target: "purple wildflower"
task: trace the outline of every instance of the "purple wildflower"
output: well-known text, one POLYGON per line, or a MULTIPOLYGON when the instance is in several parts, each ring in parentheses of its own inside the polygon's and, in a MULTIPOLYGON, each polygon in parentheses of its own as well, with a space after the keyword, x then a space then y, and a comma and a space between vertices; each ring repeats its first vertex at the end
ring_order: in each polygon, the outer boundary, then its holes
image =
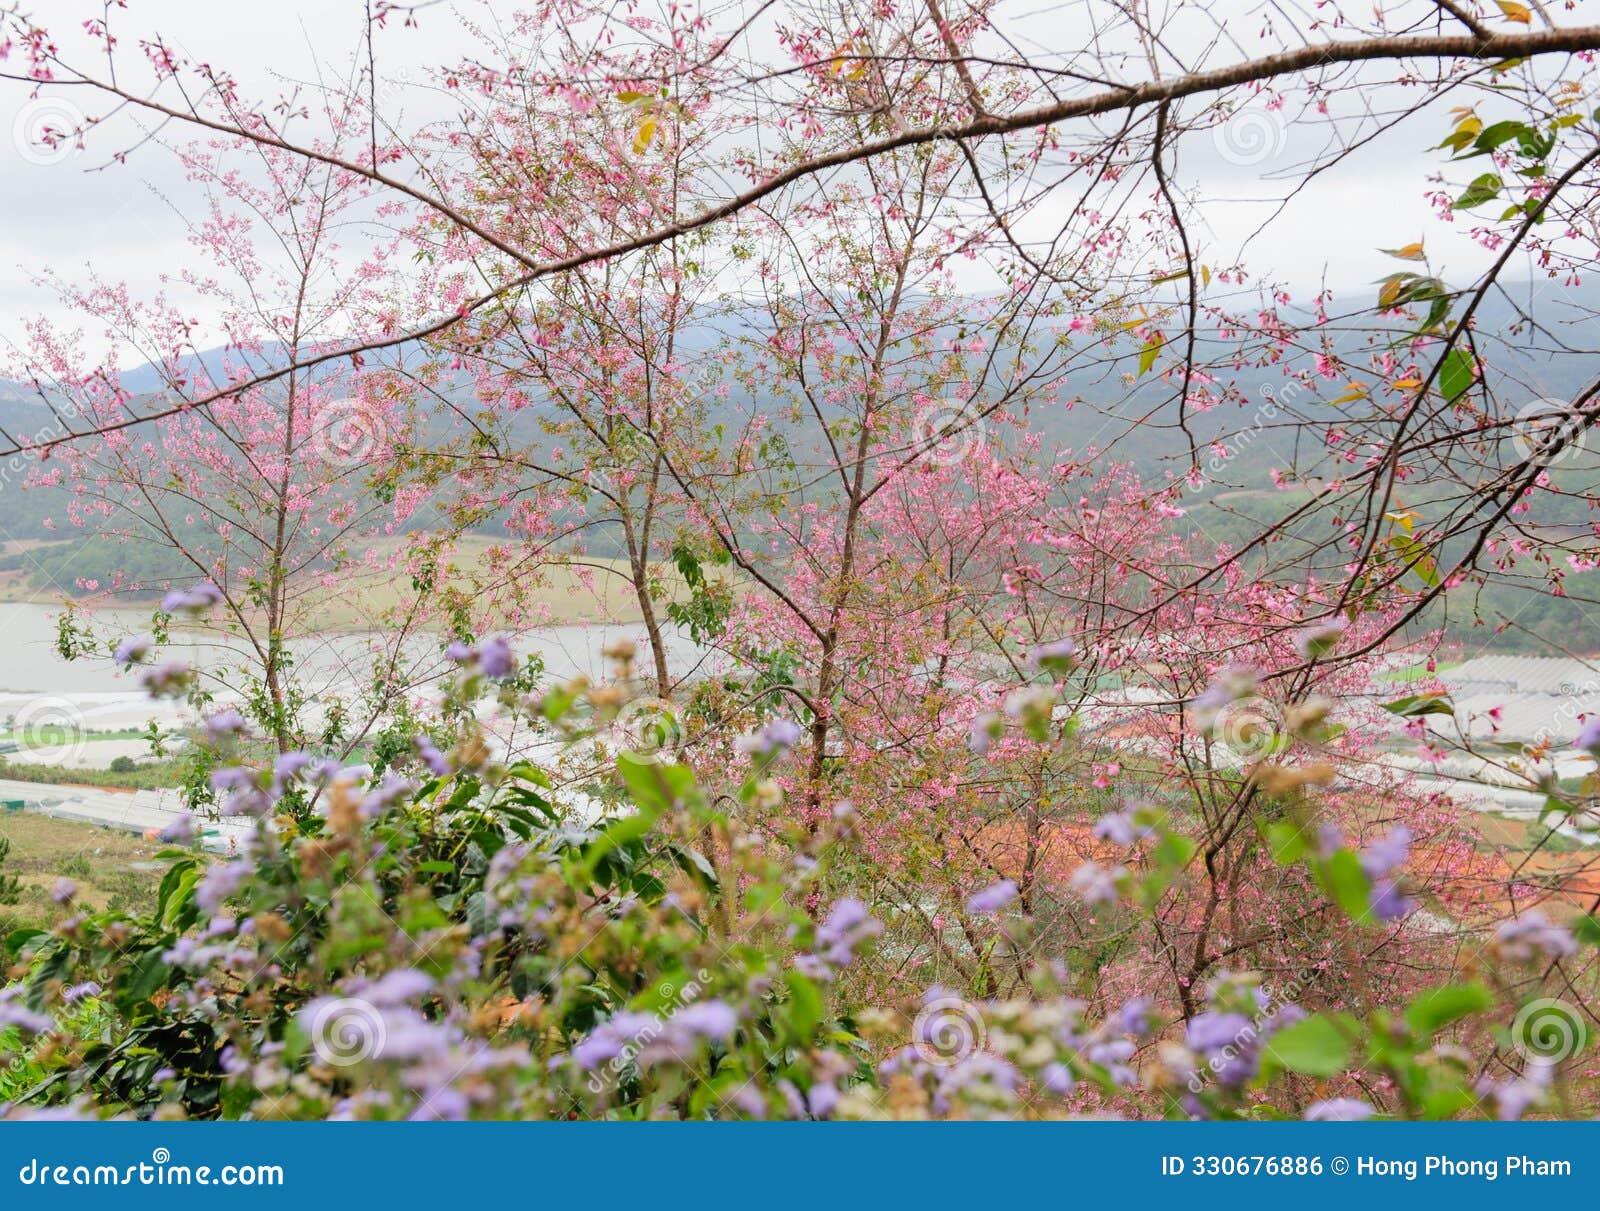
POLYGON ((1370 907, 1373 916, 1376 920, 1385 922, 1399 920, 1409 915, 1415 907, 1414 901, 1402 893, 1392 880, 1382 879, 1374 884, 1371 890, 1370 907))
POLYGON ((32 1011, 10 1000, 0 1000, 0 1029, 13 1026, 27 1034, 42 1034, 52 1031, 55 1025, 50 1017, 32 1011))
POLYGON ((1513 1121, 1521 1118, 1528 1109, 1545 1098, 1552 1080, 1554 1067, 1550 1062, 1531 1061, 1522 1076, 1504 1083, 1498 1083, 1486 1077, 1479 1081, 1475 1088, 1480 1097, 1491 1098, 1495 1101, 1497 1119, 1504 1121, 1513 1121))
POLYGON ((498 680, 504 680, 514 675, 517 667, 515 656, 506 637, 496 636, 485 642, 478 651, 478 664, 485 676, 498 680))
POLYGON ((148 693, 156 697, 178 696, 195 680, 194 670, 182 661, 173 660, 163 662, 147 670, 141 678, 141 683, 148 693))
POLYGON ((1205 690, 1193 699, 1191 704, 1202 727, 1209 729, 1219 713, 1230 704, 1255 692, 1259 684, 1260 674, 1254 669, 1243 666, 1229 666, 1216 674, 1205 690))
POLYGON ((1018 897, 1018 886, 1012 879, 1003 879, 973 894, 967 901, 967 911, 975 915, 989 915, 997 912, 1018 897))
POLYGON ((980 757, 988 753, 994 741, 1004 733, 1004 717, 998 713, 991 711, 980 714, 975 718, 970 726, 967 743, 970 750, 980 757))
POLYGON ((1593 754, 1600 754, 1600 713, 1588 718, 1572 741, 1573 747, 1587 751, 1593 754))
POLYGON ((1127 871, 1121 865, 1108 869, 1094 862, 1086 862, 1075 870, 1068 880, 1068 890, 1090 904, 1107 903, 1115 901, 1118 895, 1118 884, 1127 871))
POLYGON ((1391 830, 1385 837, 1365 848, 1359 856, 1361 868, 1370 879, 1377 879, 1404 865, 1408 858, 1412 839, 1412 832, 1408 826, 1401 824, 1391 830))
POLYGON ((119 665, 126 666, 142 662, 155 643, 152 638, 142 636, 125 638, 114 649, 114 659, 119 665))
POLYGON ((1304 1121, 1360 1121, 1370 1118, 1376 1111, 1367 1103, 1355 1098, 1335 1098, 1316 1102, 1307 1108, 1304 1117, 1304 1121))
POLYGON ((397 1005, 419 997, 434 987, 434 979, 414 969, 399 969, 387 973, 374 982, 359 990, 364 998, 379 1006, 397 1005))
POLYGON ((602 1064, 615 1059, 635 1045, 641 1037, 652 1037, 660 1028, 660 1019, 653 1015, 624 1011, 599 1024, 571 1049, 572 1060, 586 1071, 592 1071, 602 1064))
POLYGON ((162 611, 173 612, 180 610, 197 612, 219 604, 223 601, 223 595, 215 585, 209 582, 203 582, 190 588, 173 590, 166 594, 161 605, 162 611))
POLYGON ((183 812, 164 827, 158 835, 160 840, 180 844, 187 844, 193 841, 198 834, 198 824, 193 813, 183 812))
POLYGON ((1070 637, 1054 641, 1036 646, 1028 654, 1026 660, 1028 667, 1053 672, 1069 672, 1076 657, 1076 644, 1070 637))
POLYGON ((274 783, 280 786, 294 780, 314 762, 314 756, 299 750, 279 755, 274 764, 274 783))
POLYGON ((1151 1028, 1150 1001, 1148 997, 1135 997, 1126 1002, 1114 1015, 1113 1024, 1121 1033, 1139 1036, 1146 1034, 1151 1028))
POLYGON ((1298 633, 1295 638, 1295 646, 1302 656, 1311 659, 1322 656, 1332 648, 1344 634, 1348 626, 1347 620, 1342 617, 1334 617, 1307 627, 1298 633))
POLYGON ((246 726, 246 719, 237 709, 226 708, 207 720, 205 726, 208 733, 214 740, 221 740, 242 733, 246 726))
POLYGON ((1512 962, 1527 962, 1540 957, 1552 960, 1575 954, 1577 943, 1567 929, 1549 922, 1542 912, 1533 910, 1518 918, 1504 922, 1498 926, 1496 933, 1496 949, 1500 956, 1512 962))
POLYGON ((195 900, 209 913, 214 913, 225 901, 239 890, 253 871, 253 865, 248 858, 241 857, 228 862, 211 866, 195 887, 195 900))
POLYGON ((1076 1082, 1069 1069, 1059 1062, 1052 1062, 1042 1069, 1040 1075, 1041 1082, 1048 1091, 1058 1095, 1065 1095, 1071 1092, 1076 1082))
POLYGON ((77 893, 78 887, 74 881, 65 877, 59 877, 55 882, 51 895, 54 902, 59 905, 64 905, 70 902, 77 893))
POLYGON ((669 1021, 669 1027, 680 1029, 691 1036, 716 1041, 724 1041, 732 1035, 738 1026, 739 1018, 735 1010, 720 1000, 710 1000, 689 1005, 675 1013, 669 1021))
POLYGON ((1093 829, 1093 834, 1097 837, 1108 840, 1119 846, 1130 847, 1140 840, 1152 835, 1155 830, 1147 825, 1136 823, 1131 812, 1127 811, 1107 813, 1097 821, 1093 829))
POLYGON ((1230 1087, 1240 1087, 1255 1074, 1257 1030, 1251 1020, 1236 1012, 1207 1012, 1195 1016, 1188 1024, 1185 1041, 1189 1049, 1199 1054, 1219 1082, 1230 1087))
POLYGON ((837 1087, 832 1081, 822 1081, 813 1085, 807 1093, 807 1103, 809 1111, 814 1118, 821 1120, 829 1118, 837 1105, 840 1095, 837 1087))
POLYGON ((823 923, 816 929, 816 944, 823 951, 822 958, 833 968, 844 968, 854 961, 856 949, 869 938, 882 932, 883 925, 870 915, 865 905, 854 897, 844 897, 836 903, 823 923))
POLYGON ((1343 848, 1345 843, 1341 832, 1337 825, 1331 822, 1324 822, 1318 827, 1316 841, 1316 850, 1319 856, 1325 859, 1330 858, 1337 852, 1343 848))
POLYGON ((417 736, 414 741, 420 759, 431 772, 440 777, 448 777, 452 771, 450 764, 443 754, 427 736, 417 736))
POLYGON ((768 722, 759 732, 742 737, 737 742, 738 750, 751 756, 774 756, 791 748, 799 741, 803 733, 799 725, 788 719, 775 719, 768 722))
POLYGON ((366 820, 376 819, 391 810, 411 793, 414 788, 410 780, 391 773, 387 773, 378 787, 369 792, 363 799, 360 808, 361 817, 366 820))

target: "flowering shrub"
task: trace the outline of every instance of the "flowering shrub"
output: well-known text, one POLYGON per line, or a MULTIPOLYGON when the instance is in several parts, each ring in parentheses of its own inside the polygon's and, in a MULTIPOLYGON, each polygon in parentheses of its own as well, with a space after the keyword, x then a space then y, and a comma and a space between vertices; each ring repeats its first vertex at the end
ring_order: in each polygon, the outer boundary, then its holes
MULTIPOLYGON (((947 987, 888 991, 867 964, 894 965, 892 924, 919 905, 818 895, 847 869, 858 816, 843 804, 819 827, 770 828, 769 798, 801 730, 777 718, 740 744, 739 781, 709 795, 686 764, 624 752, 610 774, 623 806, 579 827, 539 767, 498 762, 470 723, 449 748, 422 738, 412 756, 379 774, 293 753, 250 765, 234 720, 213 729, 221 812, 254 821, 247 845, 218 861, 187 848, 195 821, 178 820, 154 911, 77 913, 51 931, 21 930, 7 938, 11 981, 0 994, 0 1043, 10 1064, 4 1091, 17 1115, 63 1106, 79 1113, 239 1118, 713 1118, 1055 1117, 1097 1112, 1219 1117, 1431 1117, 1572 1109, 1561 1072, 1585 1042, 1583 1022, 1537 996, 1535 973, 1573 954, 1580 940, 1535 914, 1504 925, 1469 977, 1361 1015, 1299 1004, 1295 990, 1246 972, 1209 979, 1187 1016, 1143 996, 1107 1007, 1085 999, 1093 974, 1076 956, 1042 954, 1035 920, 1010 879, 974 891, 965 909, 994 930, 984 937, 985 964, 1019 972, 1018 991, 999 998, 947 987)), ((1404 826, 1357 850, 1314 819, 1313 783, 1278 772, 1272 810, 1252 822, 1276 862, 1297 868, 1352 920, 1343 938, 1356 946, 1363 926, 1414 910, 1398 883, 1412 840, 1404 826)), ((1076 894, 1107 909, 1143 914, 1205 857, 1170 813, 1142 809, 1104 816, 1096 832, 1125 855, 1117 867, 1074 876, 1076 894)), ((585 744, 616 710, 615 697, 574 686, 520 699, 520 706, 585 744)), ((465 670, 452 701, 459 708, 516 671, 493 644, 453 653, 465 670)), ((63 879, 56 896, 70 905, 77 890, 63 879)))

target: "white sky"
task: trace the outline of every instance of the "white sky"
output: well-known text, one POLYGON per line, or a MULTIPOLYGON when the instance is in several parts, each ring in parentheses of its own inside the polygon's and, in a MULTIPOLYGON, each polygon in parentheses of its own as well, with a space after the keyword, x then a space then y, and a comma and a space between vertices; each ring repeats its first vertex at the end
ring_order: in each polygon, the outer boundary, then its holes
MULTIPOLYGON (((137 295, 159 290, 161 275, 193 259, 175 207, 182 207, 189 191, 165 150, 151 147, 125 164, 106 163, 116 141, 99 137, 88 151, 45 162, 25 144, 25 128, 40 117, 19 86, 0 85, 0 343, 15 342, 27 317, 41 313, 62 319, 52 296, 30 279, 46 268, 75 279, 91 266, 104 278, 125 280, 137 295)), ((1485 255, 1431 215, 1423 197, 1427 174, 1443 165, 1442 154, 1428 151, 1444 130, 1443 114, 1429 114, 1373 145, 1305 191, 1249 246, 1248 261, 1260 271, 1308 290, 1323 278, 1353 299, 1370 297, 1373 281, 1395 267, 1378 249, 1402 245, 1423 236, 1447 278, 1467 279, 1485 255)), ((250 95, 276 94, 285 78, 307 80, 323 69, 342 74, 361 45, 362 5, 358 0, 291 0, 273 5, 218 4, 215 0, 133 0, 132 13, 118 15, 126 48, 137 34, 156 29, 194 59, 227 65, 250 95)), ((1178 176, 1180 185, 1200 187, 1207 199, 1194 230, 1206 261, 1226 264, 1273 209, 1284 186, 1266 179, 1292 168, 1300 148, 1320 134, 1296 129, 1290 139, 1257 114, 1272 154, 1233 165, 1198 137, 1184 143, 1178 176)), ((421 30, 392 29, 380 36, 380 60, 398 72, 413 53, 437 61, 470 44, 453 9, 443 5, 420 12, 421 30)), ((99 2, 52 0, 49 20, 65 31, 101 9, 99 2)), ((1578 21, 1583 13, 1562 13, 1564 22, 1578 21)))

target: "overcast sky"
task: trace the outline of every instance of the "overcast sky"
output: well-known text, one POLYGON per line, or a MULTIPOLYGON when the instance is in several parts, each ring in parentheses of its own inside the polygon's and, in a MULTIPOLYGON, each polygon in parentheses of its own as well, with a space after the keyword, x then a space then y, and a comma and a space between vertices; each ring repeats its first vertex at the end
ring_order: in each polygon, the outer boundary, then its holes
MULTIPOLYGON (((102 135, 84 152, 49 155, 26 138, 56 102, 28 102, 19 87, 0 87, 0 267, 0 341, 15 341, 28 317, 39 314, 62 318, 50 293, 31 280, 45 268, 75 279, 91 267, 103 278, 126 281, 138 296, 159 290, 161 275, 191 260, 180 216, 194 196, 162 148, 149 148, 125 164, 107 163, 118 141, 102 135)), ((1443 117, 1432 113, 1386 137, 1303 192, 1248 247, 1248 263, 1307 289, 1324 277, 1352 300, 1370 297, 1373 281, 1395 267, 1377 248, 1398 246, 1427 235, 1429 250, 1449 277, 1466 280, 1485 255, 1431 215, 1423 197, 1426 172, 1437 171, 1443 157, 1425 150, 1439 139, 1443 117)), ((195 60, 226 64, 251 95, 275 95, 284 78, 308 79, 325 70, 343 74, 360 45, 362 4, 357 0, 292 0, 272 5, 219 4, 212 0, 136 0, 133 13, 122 17, 125 47, 135 31, 158 30, 195 60)), ((1325 135, 1306 129, 1286 129, 1282 118, 1258 108, 1247 112, 1221 139, 1190 138, 1183 146, 1178 181, 1201 189, 1208 200, 1195 225, 1205 260, 1227 264, 1276 207, 1286 185, 1275 180, 1325 135)), ((469 45, 458 14, 443 5, 421 12, 422 30, 386 30, 379 57, 396 74, 421 55, 436 59, 469 45)), ((69 28, 77 0, 52 0, 52 19, 69 28)), ((77 7, 98 15, 99 3, 77 7)))

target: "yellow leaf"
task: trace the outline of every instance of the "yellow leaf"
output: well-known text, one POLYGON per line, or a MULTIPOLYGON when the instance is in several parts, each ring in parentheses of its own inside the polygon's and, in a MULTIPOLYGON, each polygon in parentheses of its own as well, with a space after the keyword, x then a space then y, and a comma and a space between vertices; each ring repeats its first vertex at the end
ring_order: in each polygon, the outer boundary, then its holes
POLYGON ((655 136, 658 126, 657 118, 647 117, 641 124, 633 142, 633 150, 635 154, 642 154, 648 150, 655 136))
POLYGON ((1211 272, 1208 266, 1202 265, 1201 267, 1202 283, 1208 287, 1211 279, 1211 272))
POLYGON ((1366 385, 1358 382, 1351 382, 1344 394, 1327 402, 1331 405, 1352 402, 1369 397, 1369 390, 1366 385))
POLYGON ((1420 261, 1424 259, 1424 245, 1420 241, 1409 244, 1397 249, 1388 249, 1382 250, 1389 255, 1403 260, 1420 261))
POLYGON ((1408 390, 1417 388, 1421 385, 1421 381, 1414 378, 1408 378, 1404 379, 1396 380, 1390 386, 1396 389, 1403 389, 1408 390))
POLYGON ((1456 132, 1459 136, 1469 137, 1475 136, 1482 131, 1482 121, 1475 115, 1470 113, 1458 122, 1456 132))
POLYGON ((1528 7, 1513 0, 1497 0, 1498 6, 1508 21, 1526 25, 1531 23, 1531 11, 1528 7))

